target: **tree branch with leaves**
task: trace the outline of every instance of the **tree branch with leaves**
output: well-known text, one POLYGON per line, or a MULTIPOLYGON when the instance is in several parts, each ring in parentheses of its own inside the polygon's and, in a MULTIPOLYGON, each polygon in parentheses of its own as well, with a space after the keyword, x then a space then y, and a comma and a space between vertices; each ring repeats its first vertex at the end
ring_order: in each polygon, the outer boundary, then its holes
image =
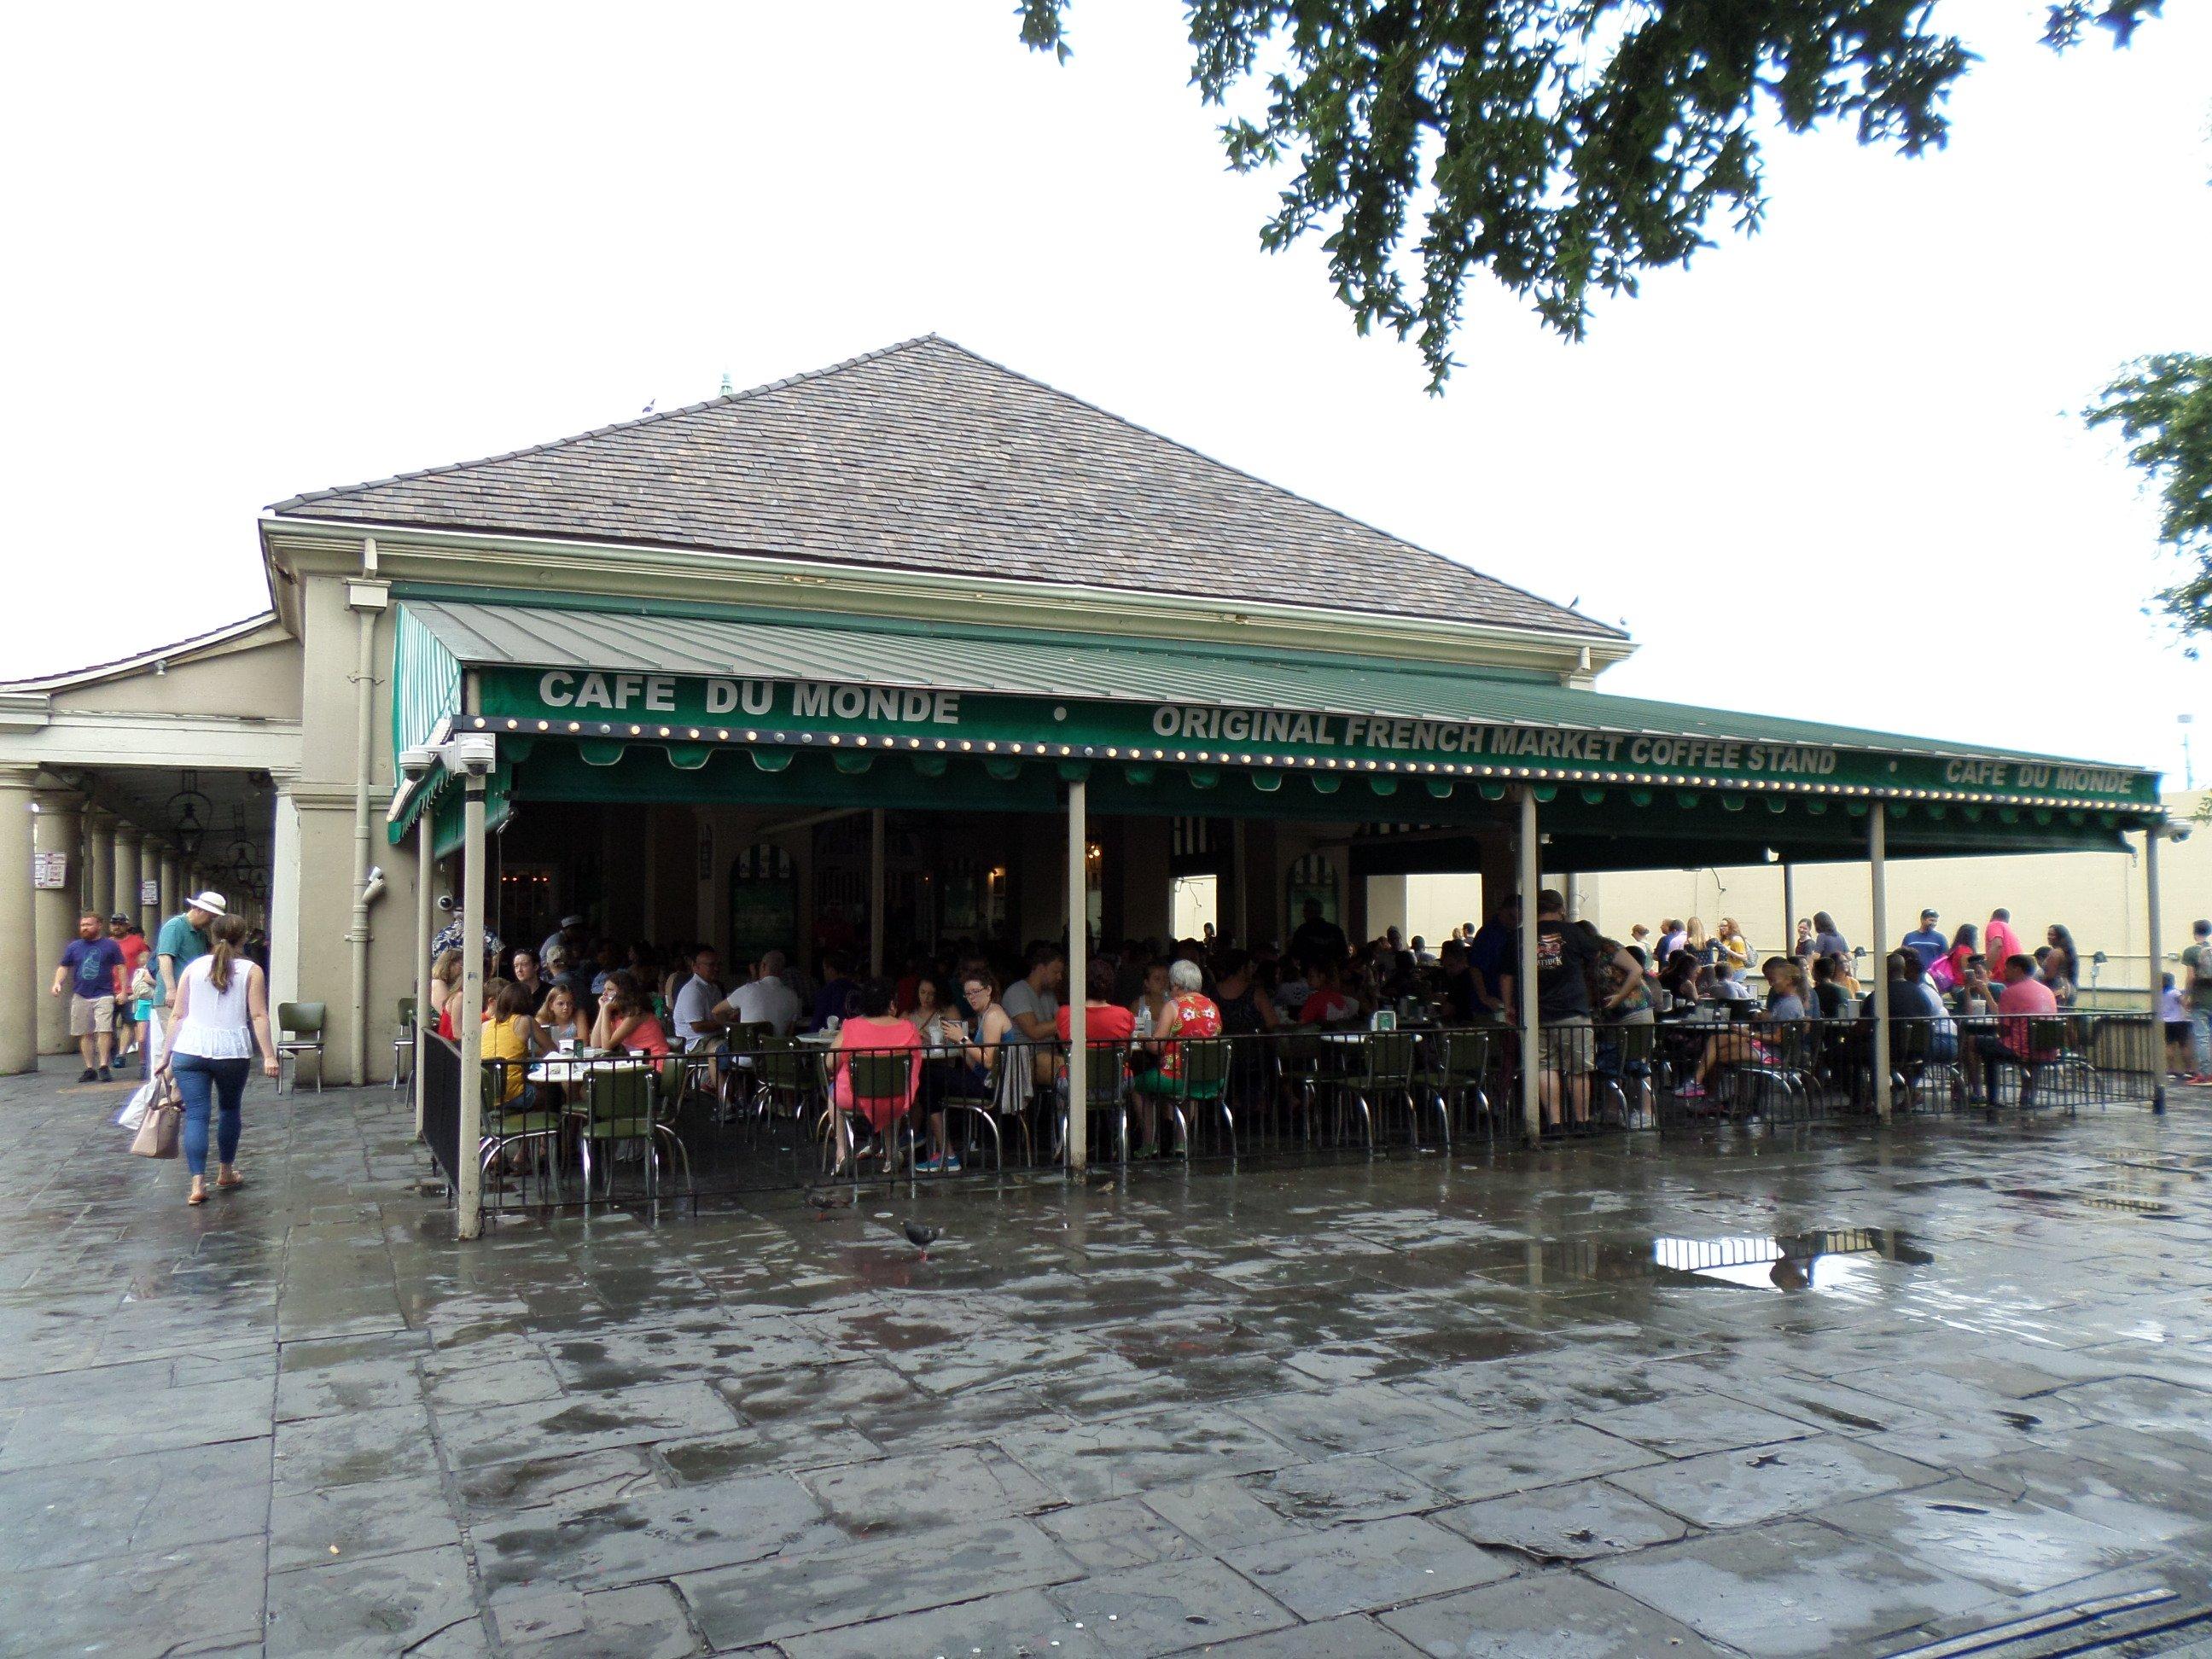
POLYGON ((2082 416, 2091 428, 2114 426, 2128 446, 2128 459, 2157 488, 2160 499, 2160 539, 2185 562, 2181 580, 2157 594, 2159 603, 2185 634, 2212 631, 2212 356, 2170 352, 2140 359, 2107 386, 2082 416))
MULTIPOLYGON (((1336 291, 1362 332, 1379 327, 1417 341, 1436 390, 1449 378, 1469 275, 1485 268, 1566 338, 1583 337, 1596 295, 1635 293, 1641 271, 1688 264, 1717 215, 1741 234, 1757 230, 1767 200, 1759 132, 1770 119, 1792 133, 1848 121, 1863 143, 1889 143, 1910 156, 1946 142, 1945 99, 1974 60, 1960 40, 1929 26, 1936 0, 1188 0, 1194 83, 1206 103, 1231 109, 1221 131, 1231 167, 1247 173, 1296 166, 1260 236, 1271 252, 1319 234, 1336 291)), ((2045 41, 2061 51, 2100 24, 2123 46, 2160 0, 2069 0, 2049 8, 2045 41)), ((1021 0, 1022 40, 1066 60, 1068 0, 1021 0)))

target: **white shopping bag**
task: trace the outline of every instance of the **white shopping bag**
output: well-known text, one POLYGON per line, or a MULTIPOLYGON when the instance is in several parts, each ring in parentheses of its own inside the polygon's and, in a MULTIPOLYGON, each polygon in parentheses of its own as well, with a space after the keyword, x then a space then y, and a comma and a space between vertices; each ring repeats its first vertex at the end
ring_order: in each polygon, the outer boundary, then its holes
POLYGON ((133 1135, 143 1125, 147 1112, 160 1091, 157 1073, 165 1056, 163 1022, 158 1016, 147 1021, 146 1050, 149 1070, 148 1079, 133 1092, 114 1121, 133 1135))

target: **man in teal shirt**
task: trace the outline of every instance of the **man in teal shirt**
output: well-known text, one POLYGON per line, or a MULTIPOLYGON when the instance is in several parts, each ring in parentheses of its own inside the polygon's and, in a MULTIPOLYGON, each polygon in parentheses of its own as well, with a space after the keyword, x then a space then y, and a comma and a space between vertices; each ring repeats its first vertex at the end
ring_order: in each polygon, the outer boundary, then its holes
POLYGON ((212 918, 227 914, 227 902, 222 895, 205 890, 188 901, 185 911, 166 920, 160 929, 155 947, 158 981, 155 1006, 165 1010, 172 1001, 178 977, 191 962, 210 952, 205 929, 212 918))

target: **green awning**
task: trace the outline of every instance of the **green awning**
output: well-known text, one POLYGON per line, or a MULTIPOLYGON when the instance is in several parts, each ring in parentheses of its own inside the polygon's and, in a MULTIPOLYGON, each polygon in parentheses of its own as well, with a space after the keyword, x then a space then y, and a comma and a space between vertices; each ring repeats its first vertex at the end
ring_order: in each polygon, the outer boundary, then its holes
MULTIPOLYGON (((659 745, 678 769, 697 771, 717 749, 838 750, 842 769, 856 772, 863 751, 1162 765, 1187 769, 1417 777, 1436 799, 1462 779, 1468 791, 1505 780, 1771 795, 1857 796, 2099 813, 2132 823, 2159 814, 2156 774, 2131 769, 1568 688, 1540 678, 1341 653, 1295 659, 1162 641, 807 617, 765 620, 605 599, 597 606, 477 603, 418 594, 403 605, 402 640, 416 629, 440 648, 418 658, 459 664, 476 677, 477 725, 520 738, 568 740, 590 764, 611 766, 629 744, 659 745)), ((427 704, 402 684, 394 695, 418 711, 427 704)))

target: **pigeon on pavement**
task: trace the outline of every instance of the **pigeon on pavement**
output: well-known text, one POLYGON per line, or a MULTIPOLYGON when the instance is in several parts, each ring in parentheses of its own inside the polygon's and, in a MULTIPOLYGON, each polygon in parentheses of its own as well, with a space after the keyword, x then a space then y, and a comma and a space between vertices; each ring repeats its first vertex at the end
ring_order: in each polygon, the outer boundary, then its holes
POLYGON ((921 1260, 927 1261, 929 1246, 941 1236, 941 1229, 934 1226, 926 1226, 917 1222, 910 1220, 902 1224, 906 1238, 921 1252, 921 1260))

